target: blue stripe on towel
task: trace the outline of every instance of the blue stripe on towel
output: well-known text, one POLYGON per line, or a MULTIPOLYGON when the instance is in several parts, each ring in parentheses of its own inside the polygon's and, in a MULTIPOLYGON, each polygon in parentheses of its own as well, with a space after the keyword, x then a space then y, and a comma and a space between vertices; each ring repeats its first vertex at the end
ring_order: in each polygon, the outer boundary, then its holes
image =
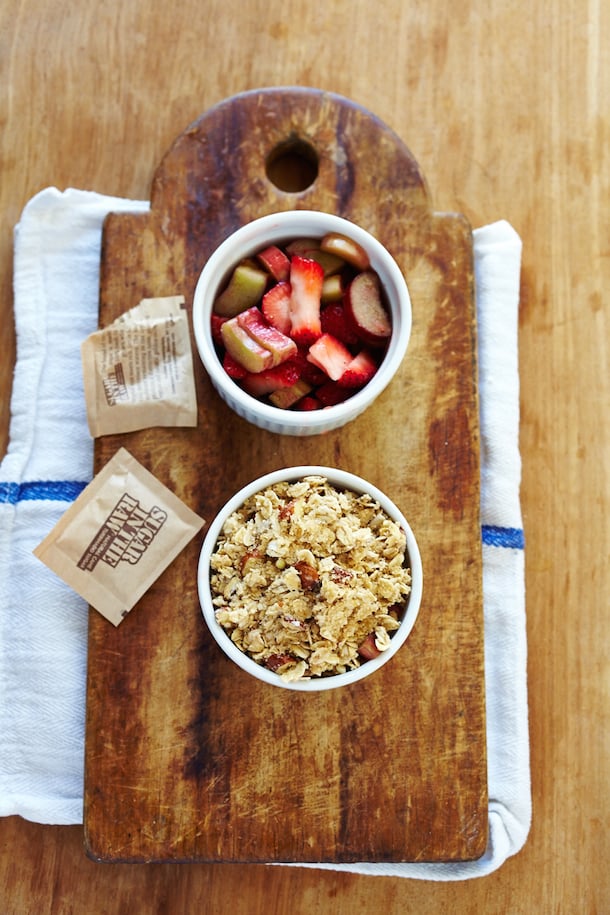
POLYGON ((54 501, 71 502, 79 495, 86 486, 87 482, 73 481, 32 481, 22 483, 0 482, 0 503, 16 504, 25 501, 54 501))
POLYGON ((484 544, 497 547, 524 549, 524 533, 521 528, 503 527, 488 525, 482 525, 482 540, 484 544))
MULTIPOLYGON (((25 501, 52 501, 71 502, 79 495, 86 486, 87 482, 73 481, 33 481, 21 483, 0 482, 0 503, 16 504, 25 501)), ((522 529, 517 528, 482 525, 482 540, 484 544, 498 547, 524 549, 524 534, 522 529)))

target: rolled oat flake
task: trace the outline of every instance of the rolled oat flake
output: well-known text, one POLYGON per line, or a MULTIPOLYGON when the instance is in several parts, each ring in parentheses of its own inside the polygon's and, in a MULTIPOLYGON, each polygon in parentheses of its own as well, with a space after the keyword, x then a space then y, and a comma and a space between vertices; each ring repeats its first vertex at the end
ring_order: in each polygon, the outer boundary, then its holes
POLYGON ((154 582, 203 526, 204 521, 142 465, 126 449, 121 448, 83 491, 47 536, 34 550, 34 554, 92 606, 117 627, 154 582))

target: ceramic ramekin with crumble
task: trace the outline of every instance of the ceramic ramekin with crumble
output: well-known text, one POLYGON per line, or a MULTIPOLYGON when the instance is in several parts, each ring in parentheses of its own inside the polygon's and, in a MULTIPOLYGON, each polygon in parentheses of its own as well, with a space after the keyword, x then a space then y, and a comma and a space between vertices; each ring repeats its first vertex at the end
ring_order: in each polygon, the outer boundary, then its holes
POLYGON ((325 466, 301 466, 274 471, 251 482, 229 500, 211 523, 201 550, 198 571, 198 587, 203 616, 217 645, 239 668, 271 686, 301 691, 320 691, 345 686, 372 675, 393 658, 408 638, 418 615, 422 593, 422 565, 416 539, 404 515, 386 494, 354 474, 325 466))

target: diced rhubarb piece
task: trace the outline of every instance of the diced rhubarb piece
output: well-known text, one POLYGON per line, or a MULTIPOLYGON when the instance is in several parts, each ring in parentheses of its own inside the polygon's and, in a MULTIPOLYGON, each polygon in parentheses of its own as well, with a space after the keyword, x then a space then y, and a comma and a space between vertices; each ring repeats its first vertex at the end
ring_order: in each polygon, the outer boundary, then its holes
POLYGON ((297 346, 294 340, 282 333, 267 322, 263 314, 255 305, 254 306, 236 316, 237 323, 244 329, 262 346, 270 352, 273 358, 272 365, 278 365, 297 353, 297 346))
POLYGON ((307 359, 326 373, 331 380, 336 381, 343 375, 352 360, 352 355, 342 342, 327 332, 320 337, 310 346, 307 359))
POLYGON ((292 386, 278 389, 271 393, 269 399, 274 406, 284 409, 287 409, 294 405, 304 397, 310 393, 313 388, 300 378, 292 386))
POLYGON ((370 633, 357 649, 359 655, 366 660, 371 660, 380 655, 381 653, 380 649, 376 645, 374 633, 370 633))
POLYGON ((355 333, 346 317, 344 306, 339 302, 335 302, 324 307, 321 312, 321 325, 323 333, 329 333, 338 339, 348 347, 359 342, 359 338, 355 333))
POLYGON ((252 256, 244 258, 240 261, 241 265, 249 267, 251 269, 260 270, 261 266, 256 259, 256 256, 252 256))
POLYGON ((368 269, 370 265, 368 254, 361 245, 350 238, 339 233, 331 232, 324 236, 320 244, 321 250, 339 257, 357 269, 362 271, 368 269))
POLYGON ((248 263, 240 263, 235 268, 226 287, 215 300, 213 311, 217 314, 226 317, 232 317, 252 306, 257 304, 261 299, 267 285, 268 276, 265 271, 252 266, 248 263))
POLYGON ((309 256, 319 264, 323 270, 325 278, 337 274, 345 265, 345 261, 333 253, 320 249, 312 252, 309 256))
POLYGON ((340 302, 344 294, 344 285, 342 275, 337 273, 332 275, 324 277, 321 295, 321 300, 322 304, 340 302))
POLYGON ((370 381, 376 373, 379 365, 368 350, 364 349, 353 358, 343 374, 338 380, 338 385, 349 388, 357 388, 361 387, 370 381))
POLYGON ((324 407, 329 407, 343 402, 352 396, 352 392, 349 388, 342 387, 336 382, 330 380, 316 389, 315 394, 320 403, 324 407))
POLYGON ((294 567, 300 577, 301 586, 304 591, 311 591, 316 592, 320 590, 321 586, 321 580, 317 569, 305 561, 302 560, 295 562, 294 567))
POLYGON ((291 241, 287 246, 286 251, 291 256, 298 255, 316 261, 322 268, 324 272, 324 276, 328 277, 337 273, 345 266, 345 261, 337 255, 322 250, 320 246, 320 240, 312 238, 302 238, 291 241))
POLYGON ((286 654, 275 654, 270 656, 266 659, 264 667, 274 672, 277 672, 289 665, 296 663, 296 659, 290 655, 286 654))
POLYGON ((239 563, 239 570, 243 578, 246 575, 261 562, 261 554, 259 550, 254 549, 245 553, 242 557, 239 563))
POLYGON ((223 358, 223 368, 230 377, 236 380, 244 379, 248 373, 244 366, 235 360, 228 351, 225 351, 223 358))
POLYGON ((285 247, 286 252, 291 258, 295 255, 306 257, 308 252, 318 250, 320 249, 320 240, 316 238, 304 237, 300 237, 290 241, 285 247))
POLYGON ((273 354, 254 339, 246 330, 238 324, 235 317, 222 324, 221 333, 224 346, 231 356, 249 372, 259 372, 273 365, 273 354))
POLYGON ((246 392, 256 397, 264 397, 282 388, 289 388, 295 384, 299 379, 299 373, 295 366, 283 362, 282 364, 256 373, 248 373, 243 377, 242 386, 246 392))
POLYGON ((354 331, 364 342, 374 346, 381 346, 387 343, 391 335, 392 328, 390 317, 384 306, 382 301, 379 277, 374 271, 365 271, 356 275, 347 289, 344 301, 346 316, 354 331))
POLYGON ((323 281, 323 271, 319 264, 312 260, 295 254, 291 260, 290 280, 292 291, 290 313, 292 327, 291 336, 299 345, 308 345, 313 342, 321 335, 320 312, 321 293, 323 281))
POLYGON ((276 281, 286 281, 290 273, 290 258, 282 249, 275 245, 271 245, 257 254, 257 259, 276 281))
POLYGON ((290 314, 292 287, 288 281, 281 281, 272 286, 264 295, 262 299, 261 308, 263 314, 268 322, 283 334, 289 335, 290 333, 292 324, 290 314))
POLYGON ((279 510, 279 516, 282 521, 293 516, 296 502, 293 498, 283 505, 279 510))

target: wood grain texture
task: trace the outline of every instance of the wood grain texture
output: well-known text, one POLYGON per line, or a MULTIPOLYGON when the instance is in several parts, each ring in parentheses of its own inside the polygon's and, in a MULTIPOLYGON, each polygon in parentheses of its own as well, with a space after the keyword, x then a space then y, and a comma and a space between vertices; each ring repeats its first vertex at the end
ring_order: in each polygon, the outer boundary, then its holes
POLYGON ((102 860, 325 861, 473 859, 484 853, 487 837, 487 809, 479 486, 479 442, 471 231, 463 217, 431 213, 421 171, 403 143, 371 113, 334 94, 295 88, 241 93, 204 114, 174 142, 154 176, 149 214, 114 214, 107 219, 103 238, 100 319, 104 326, 144 296, 182 293, 190 306, 198 274, 210 253, 230 232, 251 219, 282 208, 328 209, 361 224, 386 244, 407 276, 413 298, 414 335, 398 377, 367 414, 335 433, 298 440, 261 432, 232 413, 214 392, 198 360, 199 428, 149 431, 97 440, 96 463, 101 467, 122 444, 208 521, 240 485, 267 471, 304 462, 342 466, 381 486, 403 509, 417 533, 427 580, 419 622, 400 657, 369 680, 350 689, 313 696, 274 690, 233 669, 212 640, 201 618, 195 585, 199 537, 170 568, 117 631, 94 614, 90 622, 85 818, 88 853, 102 860), (265 165, 276 149, 306 144, 318 156, 318 177, 306 190, 285 193, 266 177, 265 165))
POLYGON ((604 289, 609 288, 610 72, 605 62, 610 39, 609 4, 563 0, 489 5, 481 0, 418 3, 387 0, 372 19, 370 2, 343 0, 315 5, 286 0, 280 5, 248 0, 212 0, 171 5, 131 0, 77 3, 7 0, 0 6, 1 138, 0 227, 0 453, 5 453, 14 348, 12 309, 12 231, 27 200, 44 186, 76 187, 141 199, 149 196, 151 175, 176 135, 203 111, 236 92, 261 86, 312 84, 357 100, 394 128, 424 168, 436 209, 463 212, 473 227, 506 217, 524 239, 520 335, 522 502, 525 520, 533 825, 526 847, 488 879, 443 884, 312 870, 236 865, 94 865, 82 852, 82 827, 47 827, 11 817, 0 820, 0 885, 7 914, 202 912, 244 915, 402 913, 601 913, 610 909, 607 770, 609 761, 607 623, 610 529, 609 428, 602 420, 610 397, 607 345, 609 331, 604 289))

